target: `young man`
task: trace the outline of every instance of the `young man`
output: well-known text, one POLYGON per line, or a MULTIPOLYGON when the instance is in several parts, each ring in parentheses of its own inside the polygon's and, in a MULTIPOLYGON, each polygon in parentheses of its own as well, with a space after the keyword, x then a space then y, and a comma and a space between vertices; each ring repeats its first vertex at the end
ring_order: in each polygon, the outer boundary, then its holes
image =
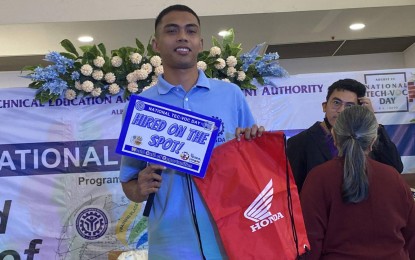
MULTIPOLYGON (((155 23, 155 37, 152 43, 154 50, 160 54, 163 62, 164 74, 159 77, 157 85, 140 94, 144 97, 206 115, 221 119, 222 123, 216 143, 218 145, 243 133, 247 139, 262 135, 263 127, 258 128, 254 123, 253 117, 242 93, 236 85, 217 80, 208 79, 203 72, 197 69, 197 57, 203 46, 200 28, 200 20, 194 11, 187 6, 179 5, 173 5, 163 10, 158 16, 155 23)), ((193 181, 189 175, 157 165, 148 165, 144 162, 128 157, 123 157, 120 172, 120 178, 124 192, 129 199, 136 202, 145 201, 150 193, 156 193, 148 221, 149 245, 149 259, 222 259, 226 257, 216 226, 193 181), (155 170, 163 170, 161 175, 156 174, 155 170)))
MULTIPOLYGON (((361 83, 352 79, 343 79, 332 84, 328 89, 328 93, 326 97, 326 101, 322 103, 323 112, 326 114, 323 122, 318 121, 311 127, 295 136, 288 139, 287 146, 287 153, 298 189, 300 192, 307 175, 312 168, 337 156, 337 149, 334 144, 331 133, 331 129, 340 113, 347 107, 357 105, 367 106, 373 113, 373 108, 370 99, 365 97, 366 87, 361 83)), ((390 139, 382 125, 379 125, 378 132, 378 140, 370 154, 372 158, 380 162, 393 166, 398 172, 402 172, 403 166, 400 156, 395 145, 390 139)))

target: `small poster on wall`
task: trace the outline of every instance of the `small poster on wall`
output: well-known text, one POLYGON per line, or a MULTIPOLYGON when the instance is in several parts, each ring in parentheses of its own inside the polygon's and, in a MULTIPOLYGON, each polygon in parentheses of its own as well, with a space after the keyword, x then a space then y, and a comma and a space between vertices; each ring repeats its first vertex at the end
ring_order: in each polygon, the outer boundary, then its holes
POLYGON ((406 95, 407 88, 406 73, 404 72, 397 72, 395 73, 367 74, 364 75, 367 89, 366 95, 371 99, 373 107, 375 113, 398 112, 408 112, 408 101, 406 95))

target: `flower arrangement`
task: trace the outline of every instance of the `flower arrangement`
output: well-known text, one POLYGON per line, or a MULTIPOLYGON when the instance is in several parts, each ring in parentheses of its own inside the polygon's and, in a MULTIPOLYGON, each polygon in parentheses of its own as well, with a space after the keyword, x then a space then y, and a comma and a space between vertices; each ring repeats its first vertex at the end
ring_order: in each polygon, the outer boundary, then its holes
MULTIPOLYGON (((156 84, 158 76, 164 72, 161 58, 154 51, 149 41, 146 47, 136 38, 136 47, 122 47, 112 51, 108 54, 104 44, 81 46, 81 55, 68 39, 61 41, 61 45, 68 52, 49 52, 44 59, 52 64, 45 66, 27 66, 22 69, 30 72, 25 76, 32 80, 28 87, 37 89, 35 98, 42 103, 64 97, 71 101, 79 96, 103 97, 107 95, 116 95, 122 93, 125 100, 132 94, 139 93, 156 84)), ((212 36, 213 47, 208 51, 204 51, 199 54, 197 66, 209 77, 227 81, 237 84, 241 89, 255 89, 254 79, 261 85, 268 84, 267 77, 284 77, 289 74, 278 64, 278 53, 270 53, 260 57, 259 53, 263 48, 265 44, 260 44, 247 53, 240 55, 242 50, 241 45, 234 43, 234 32, 231 28, 221 42, 212 36)))
POLYGON ((284 77, 288 76, 287 71, 279 65, 279 55, 276 53, 268 53, 261 57, 260 53, 265 46, 265 43, 259 44, 248 52, 241 55, 241 44, 234 43, 234 32, 231 28, 224 37, 221 44, 215 37, 212 37, 212 43, 213 47, 208 51, 205 51, 199 54, 198 60, 198 68, 203 70, 208 77, 222 80, 234 83, 242 89, 257 89, 253 82, 255 79, 260 85, 271 84, 267 77, 284 77))
POLYGON ((133 93, 138 93, 147 87, 156 84, 158 75, 163 73, 163 68, 161 64, 161 58, 152 50, 150 42, 145 49, 144 45, 136 38, 136 47, 124 47, 111 51, 111 57, 108 56, 104 44, 89 46, 81 46, 82 55, 79 54, 74 46, 69 40, 66 39, 61 42, 62 47, 68 52, 52 52, 46 55, 45 60, 53 63, 45 67, 26 67, 22 69, 31 71, 26 77, 30 78, 33 82, 28 86, 37 90, 35 98, 43 103, 49 100, 53 101, 62 96, 69 100, 73 100, 78 96, 91 96, 95 97, 109 95, 115 95, 122 92, 125 100, 133 93))

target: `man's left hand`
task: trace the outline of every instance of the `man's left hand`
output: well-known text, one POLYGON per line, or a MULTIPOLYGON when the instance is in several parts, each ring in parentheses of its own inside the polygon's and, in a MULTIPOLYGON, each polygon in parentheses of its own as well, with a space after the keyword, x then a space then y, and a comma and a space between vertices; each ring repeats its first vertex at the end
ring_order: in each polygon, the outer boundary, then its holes
POLYGON ((256 137, 260 137, 265 130, 266 129, 262 126, 257 126, 255 123, 252 127, 242 128, 238 127, 235 131, 235 136, 239 142, 241 137, 243 134, 246 140, 250 140, 256 138, 256 137))
POLYGON ((367 107, 368 109, 374 113, 374 111, 370 98, 366 97, 362 97, 358 98, 360 105, 363 106, 367 107))

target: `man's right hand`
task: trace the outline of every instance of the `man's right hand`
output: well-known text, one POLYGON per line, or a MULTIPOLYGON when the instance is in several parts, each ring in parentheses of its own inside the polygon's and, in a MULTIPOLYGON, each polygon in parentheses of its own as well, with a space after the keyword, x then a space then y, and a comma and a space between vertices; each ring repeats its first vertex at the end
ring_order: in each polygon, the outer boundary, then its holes
POLYGON ((147 167, 142 170, 138 173, 138 178, 122 184, 123 190, 127 197, 131 200, 135 202, 142 202, 148 199, 149 194, 157 192, 160 188, 162 179, 161 175, 156 172, 161 171, 167 168, 161 165, 152 164, 148 164, 147 167))

